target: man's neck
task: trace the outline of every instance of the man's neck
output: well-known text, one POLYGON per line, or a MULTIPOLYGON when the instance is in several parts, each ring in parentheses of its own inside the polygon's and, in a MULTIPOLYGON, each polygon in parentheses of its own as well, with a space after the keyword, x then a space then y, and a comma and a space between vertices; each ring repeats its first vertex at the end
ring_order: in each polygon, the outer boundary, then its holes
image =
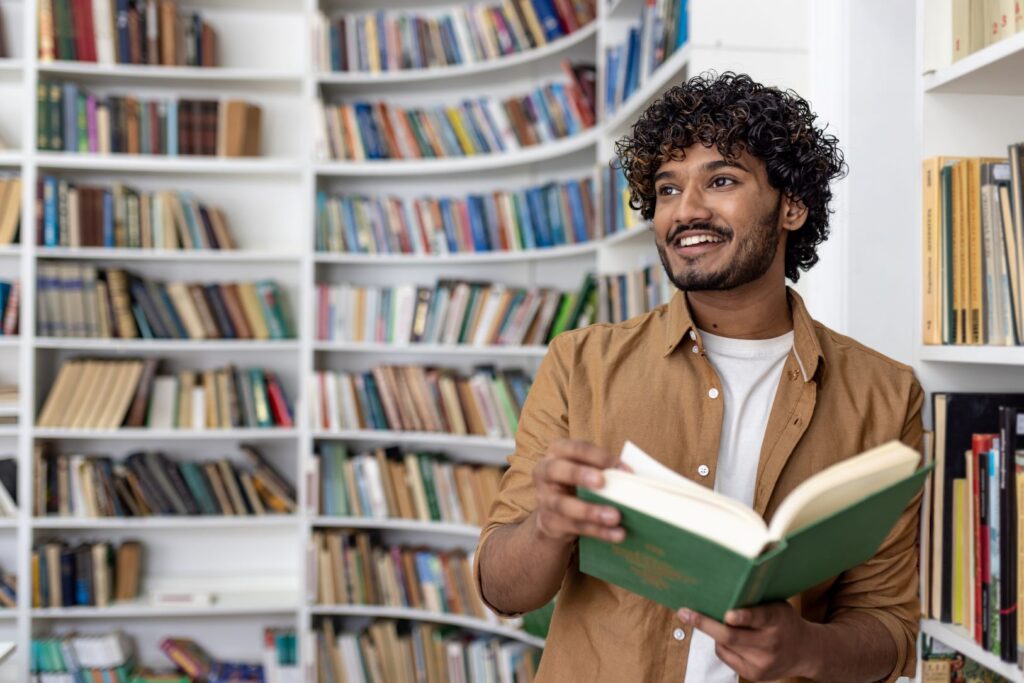
POLYGON ((699 291, 686 294, 694 323, 703 330, 719 336, 743 339, 769 339, 785 334, 793 329, 792 317, 785 285, 768 287, 761 283, 751 283, 742 287, 725 291, 699 291))

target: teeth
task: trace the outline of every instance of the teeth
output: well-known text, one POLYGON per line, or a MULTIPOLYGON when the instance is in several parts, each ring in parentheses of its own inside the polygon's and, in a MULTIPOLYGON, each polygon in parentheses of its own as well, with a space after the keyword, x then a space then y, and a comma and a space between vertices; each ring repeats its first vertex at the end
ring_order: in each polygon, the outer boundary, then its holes
POLYGON ((704 243, 714 243, 723 242, 724 240, 716 236, 701 234, 703 235, 685 236, 681 236, 676 243, 678 247, 686 247, 693 246, 704 243))

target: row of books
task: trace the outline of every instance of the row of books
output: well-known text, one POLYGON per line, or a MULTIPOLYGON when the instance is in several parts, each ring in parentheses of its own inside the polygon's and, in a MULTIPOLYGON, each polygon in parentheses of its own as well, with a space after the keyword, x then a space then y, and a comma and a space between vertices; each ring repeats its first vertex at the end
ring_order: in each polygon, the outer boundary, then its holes
POLYGON ((312 536, 310 566, 314 568, 315 603, 320 604, 368 604, 419 609, 442 613, 460 614, 497 622, 497 617, 487 610, 477 595, 472 572, 471 560, 462 549, 432 550, 421 547, 381 546, 370 532, 343 530, 314 530, 312 536))
POLYGON ((952 0, 948 2, 928 3, 925 15, 925 44, 923 70, 928 72, 943 68, 979 50, 1008 38, 1024 30, 1024 8, 1021 3, 1014 0, 952 0))
POLYGON ((316 129, 322 137, 315 143, 320 154, 338 160, 370 160, 462 157, 509 152, 574 135, 594 125, 595 113, 592 100, 584 95, 595 76, 592 65, 565 65, 571 77, 568 83, 555 82, 534 88, 527 94, 502 100, 485 97, 466 99, 455 105, 439 105, 424 107, 407 107, 381 101, 334 104, 318 102, 315 109, 316 129))
POLYGON ((116 182, 106 186, 81 184, 46 174, 37 183, 37 200, 42 209, 37 216, 37 240, 41 247, 101 247, 163 249, 236 249, 222 209, 201 202, 194 194, 170 190, 150 192, 136 189, 116 182))
POLYGON ((133 452, 118 463, 108 456, 54 453, 37 446, 34 460, 35 516, 82 517, 130 517, 202 515, 209 516, 240 516, 291 513, 295 511, 296 497, 294 486, 252 446, 244 445, 239 447, 249 465, 245 468, 226 457, 205 462, 172 460, 162 453, 154 451, 133 452))
MULTIPOLYGON (((279 285, 271 281, 220 283, 161 282, 144 278, 119 268, 98 268, 91 264, 40 262, 37 271, 37 333, 47 337, 149 339, 236 339, 277 340, 293 338, 294 334, 279 285)), ((1 302, 4 284, 0 283, 1 302)))
POLYGON ((447 683, 454 680, 469 683, 531 683, 535 678, 541 651, 522 643, 491 637, 469 635, 447 627, 430 624, 378 620, 357 631, 340 631, 326 618, 316 631, 317 683, 387 683, 391 681, 422 681, 426 683, 447 683))
POLYGON ((21 178, 17 174, 5 177, 0 177, 0 246, 8 246, 18 243, 21 214, 22 194, 21 178))
POLYGON ((628 273, 603 275, 598 279, 598 300, 597 322, 619 323, 642 314, 662 304, 669 302, 676 290, 661 264, 657 263, 628 273))
POLYGON ((324 341, 372 342, 405 345, 409 343, 487 345, 526 345, 544 344, 565 330, 584 326, 593 321, 592 295, 595 284, 594 276, 588 275, 578 292, 562 292, 549 289, 508 287, 499 283, 440 280, 434 288, 403 284, 395 287, 364 287, 346 284, 317 286, 317 338, 324 341))
POLYGON ((396 518, 484 526, 491 505, 498 495, 501 469, 497 467, 450 463, 441 454, 402 452, 398 447, 378 448, 373 451, 351 455, 343 444, 325 443, 319 445, 319 457, 313 458, 313 476, 320 483, 309 490, 316 496, 309 502, 312 509, 323 515, 362 517, 381 519, 396 518))
POLYGON ((647 222, 640 216, 639 212, 630 207, 630 188, 622 168, 613 160, 601 168, 601 184, 604 234, 609 235, 623 231, 648 226, 647 222))
POLYGON ((148 65, 210 67, 216 65, 216 31, 195 12, 181 12, 174 0, 42 0, 39 4, 39 61, 65 60, 111 64, 144 64, 148 65))
POLYGON ((570 34, 596 18, 596 9, 593 0, 509 0, 502 5, 477 5, 446 8, 439 13, 428 15, 414 12, 380 11, 364 14, 346 14, 329 19, 322 13, 318 13, 316 53, 320 70, 372 73, 471 64, 531 50, 570 34))
POLYGON ((641 2, 641 14, 637 23, 629 27, 626 42, 605 47, 606 80, 605 85, 605 112, 610 114, 617 110, 647 79, 661 64, 688 40, 688 0, 666 0, 659 2, 641 2))
POLYGON ((925 566, 922 599, 927 617, 962 626, 978 645, 1012 663, 1024 662, 1024 620, 1017 618, 1016 607, 1024 598, 1024 582, 1017 582, 1022 568, 1024 543, 1020 501, 1024 498, 1024 394, 939 393, 933 395, 935 469, 927 509, 932 514, 922 542, 922 562, 925 566))
POLYGON ((316 248, 320 252, 436 254, 495 251, 518 251, 587 242, 601 236, 600 225, 596 218, 593 180, 586 178, 544 184, 513 190, 453 197, 407 199, 396 197, 350 195, 330 196, 323 192, 317 194, 316 248))
POLYGON ((108 542, 83 542, 73 547, 63 542, 55 540, 39 544, 33 549, 31 558, 32 592, 32 606, 54 608, 76 606, 106 607, 114 603, 137 599, 139 594, 143 547, 139 541, 126 540, 115 546, 108 542))
POLYGON ((19 331, 19 317, 21 293, 19 281, 0 281, 0 336, 8 336, 17 335, 19 331))
POLYGON ((17 589, 18 583, 16 574, 7 572, 0 571, 0 609, 15 609, 17 606, 17 589))
POLYGON ((470 377, 462 377, 452 371, 414 366, 377 366, 371 372, 357 373, 323 371, 316 373, 311 387, 314 428, 325 430, 357 430, 364 429, 439 432, 463 435, 477 435, 495 438, 511 438, 516 434, 518 417, 530 387, 530 378, 521 370, 495 370, 490 367, 477 368, 470 377))
POLYGON ((1011 683, 1008 679, 987 669, 984 665, 936 639, 922 634, 921 659, 921 672, 920 683, 1011 683))
POLYGON ((98 96, 73 83, 40 82, 37 93, 37 147, 41 150, 108 154, 195 155, 229 157, 256 156, 260 155, 262 110, 259 106, 240 100, 208 100, 167 98, 145 99, 129 95, 98 96))
POLYGON ((1024 341, 1024 255, 1024 143, 1010 145, 1010 161, 980 158, 935 157, 925 160, 923 167, 924 214, 923 335, 925 344, 970 344, 1015 345, 1024 341))
POLYGON ((30 649, 30 667, 33 683, 78 683, 82 681, 109 681, 113 683, 130 683, 135 653, 133 643, 121 632, 105 634, 64 634, 45 637, 33 637, 30 649))
POLYGON ((63 363, 38 416, 37 426, 43 428, 99 429, 113 430, 119 427, 161 429, 214 429, 294 427, 293 409, 276 374, 268 369, 227 367, 196 371, 184 370, 174 374, 157 374, 159 358, 113 360, 81 358, 69 360, 63 363))

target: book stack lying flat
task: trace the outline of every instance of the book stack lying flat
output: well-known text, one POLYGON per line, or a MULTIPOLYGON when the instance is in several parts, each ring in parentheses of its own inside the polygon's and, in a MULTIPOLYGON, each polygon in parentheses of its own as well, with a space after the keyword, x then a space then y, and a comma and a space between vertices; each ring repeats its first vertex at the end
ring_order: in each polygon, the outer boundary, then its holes
POLYGON ((438 432, 487 436, 497 438, 514 436, 518 425, 518 417, 531 383, 529 377, 521 370, 496 370, 488 367, 479 368, 469 377, 460 377, 454 371, 414 366, 379 366, 365 373, 317 372, 311 385, 314 428, 325 430, 369 429, 438 432))
POLYGON ((93 247, 167 249, 236 249, 224 214, 220 209, 200 201, 191 193, 170 190, 147 192, 117 182, 107 186, 75 183, 55 176, 43 176, 37 183, 37 196, 41 201, 42 211, 37 235, 41 247, 93 247))
POLYGON ((40 336, 101 338, 278 340, 295 337, 280 288, 272 281, 230 283, 162 282, 146 279, 119 268, 99 268, 90 264, 41 262, 37 269, 37 328, 40 336))
POLYGON ((572 33, 596 18, 595 0, 569 2, 546 0, 512 0, 501 5, 496 2, 491 7, 457 6, 427 15, 405 11, 380 11, 362 14, 347 13, 329 20, 320 12, 317 17, 316 65, 323 71, 380 72, 471 64, 531 50, 572 33))
POLYGON ((83 606, 105 607, 117 602, 135 600, 139 597, 143 547, 138 541, 124 541, 117 547, 108 542, 82 543, 73 547, 61 541, 43 542, 33 549, 31 563, 33 594, 33 608, 83 606))
POLYGON ((248 468, 235 464, 227 457, 204 462, 172 460, 160 452, 134 452, 118 463, 105 456, 49 453, 37 445, 34 464, 35 516, 84 517, 141 517, 157 515, 247 515, 286 514, 294 512, 296 503, 294 486, 252 446, 240 446, 250 464, 248 468))
POLYGON ((403 452, 396 447, 382 448, 350 456, 343 444, 322 442, 319 446, 319 456, 313 460, 314 477, 319 476, 319 487, 311 487, 310 508, 324 515, 378 518, 397 518, 484 526, 492 502, 497 498, 502 469, 496 467, 447 462, 441 454, 403 452))
MULTIPOLYGON (((18 243, 22 203, 21 180, 20 176, 0 177, 0 246, 8 246, 18 243)), ((2 143, 0 143, 0 149, 3 149, 2 143)))
POLYGON ((157 375, 159 359, 148 358, 143 360, 72 359, 63 364, 39 414, 37 426, 43 428, 97 429, 113 430, 119 427, 165 429, 206 429, 294 427, 293 411, 276 373, 258 368, 242 369, 231 366, 214 370, 181 371, 174 375, 157 375))
POLYGON ((48 0, 39 6, 39 58, 41 62, 64 60, 113 64, 145 64, 150 65, 208 67, 216 66, 216 31, 196 13, 179 10, 176 0, 142 0, 131 3, 116 3, 105 0, 97 2, 79 2, 75 0, 48 0))
POLYGON ((531 683, 535 678, 540 656, 539 650, 523 643, 453 631, 447 627, 423 623, 402 624, 391 620, 379 620, 359 631, 340 631, 329 618, 324 619, 315 633, 317 645, 317 660, 325 664, 319 668, 316 683, 385 683, 389 681, 424 681, 428 683, 447 683, 451 681, 507 681, 511 683, 531 683))
POLYGON ((229 157, 260 156, 262 110, 259 106, 239 100, 145 99, 129 95, 96 96, 74 83, 40 82, 37 95, 37 110, 42 113, 37 123, 37 148, 46 151, 167 155, 190 155, 229 157))
POLYGON ((242 683, 273 683, 266 680, 264 668, 260 663, 229 661, 214 658, 200 645, 193 640, 187 638, 169 637, 160 641, 160 649, 180 670, 189 676, 191 680, 212 683, 228 683, 234 681, 242 683))
POLYGON ((440 280, 434 288, 403 285, 392 287, 366 287, 346 284, 317 286, 317 338, 326 341, 376 342, 403 345, 410 343, 488 345, 544 345, 563 331, 585 326, 594 321, 596 310, 596 282, 588 273, 578 292, 561 292, 542 288, 521 289, 498 283, 440 280))
POLYGON ((588 242, 601 236, 601 224, 596 220, 593 181, 586 179, 544 183, 515 190, 468 195, 464 197, 426 197, 409 200, 398 197, 370 197, 358 195, 329 196, 322 191, 317 194, 316 250, 324 252, 434 254, 494 251, 516 251, 588 242))

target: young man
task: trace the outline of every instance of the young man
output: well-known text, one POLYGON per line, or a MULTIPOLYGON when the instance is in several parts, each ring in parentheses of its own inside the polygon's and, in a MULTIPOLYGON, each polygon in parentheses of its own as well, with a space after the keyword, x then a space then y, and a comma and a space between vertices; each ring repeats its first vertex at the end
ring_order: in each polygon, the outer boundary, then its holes
POLYGON ((674 612, 625 590, 580 573, 574 549, 580 534, 614 541, 623 538, 616 509, 584 503, 573 494, 576 486, 600 487, 603 468, 614 467, 627 438, 677 472, 747 504, 769 519, 787 494, 810 474, 895 437, 920 450, 922 392, 910 369, 816 323, 786 283, 817 262, 816 247, 827 238, 831 181, 842 175, 845 166, 835 138, 816 126, 807 102, 795 94, 759 85, 746 76, 728 73, 718 77, 695 77, 653 102, 617 149, 632 191, 631 205, 652 222, 661 263, 679 291, 670 303, 622 324, 590 326, 555 338, 538 373, 520 419, 517 446, 477 552, 477 579, 483 598, 496 611, 509 616, 538 608, 559 594, 540 670, 539 681, 655 681, 696 683, 745 680, 879 681, 914 673, 918 610, 916 538, 920 496, 906 511, 872 559, 786 602, 731 611, 722 623, 684 609, 674 612))

